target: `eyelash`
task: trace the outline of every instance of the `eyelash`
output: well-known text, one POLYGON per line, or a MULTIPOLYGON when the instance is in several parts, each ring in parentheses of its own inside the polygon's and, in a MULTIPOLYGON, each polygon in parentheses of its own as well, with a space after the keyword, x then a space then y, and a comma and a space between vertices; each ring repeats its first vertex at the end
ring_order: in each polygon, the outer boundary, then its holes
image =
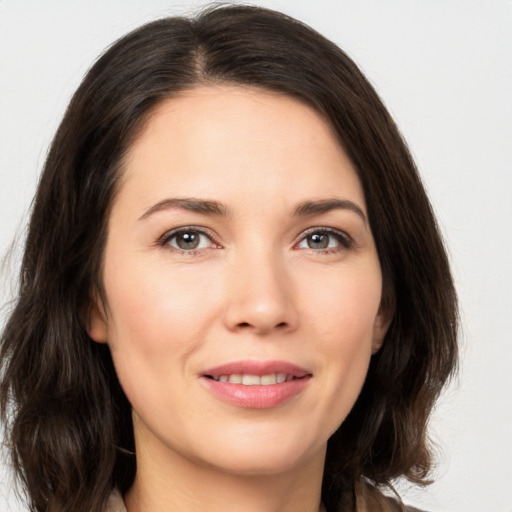
MULTIPOLYGON (((334 238, 339 244, 338 246, 321 249, 306 248, 318 254, 333 254, 353 247, 353 241, 347 234, 341 231, 325 227, 313 227, 301 234, 300 240, 293 245, 293 249, 300 249, 299 245, 309 237, 316 234, 327 235, 334 238)), ((158 245, 183 255, 192 256, 199 255, 204 248, 187 250, 176 247, 170 245, 170 241, 182 234, 192 233, 207 237, 216 249, 221 248, 220 244, 216 243, 213 234, 208 230, 194 226, 186 226, 184 227, 175 229, 164 234, 158 241, 158 245)))

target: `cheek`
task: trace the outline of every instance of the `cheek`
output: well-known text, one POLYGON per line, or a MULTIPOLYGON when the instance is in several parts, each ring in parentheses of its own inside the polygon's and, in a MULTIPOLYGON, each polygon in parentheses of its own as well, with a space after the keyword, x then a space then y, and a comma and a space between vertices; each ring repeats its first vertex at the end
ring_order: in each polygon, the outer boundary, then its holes
POLYGON ((165 254, 159 253, 149 264, 144 254, 139 258, 115 258, 113 254, 107 262, 116 262, 105 268, 105 286, 110 313, 108 340, 117 373, 126 394, 132 403, 144 403, 150 400, 158 402, 168 394, 168 385, 179 386, 190 373, 190 362, 194 353, 200 350, 215 319, 219 317, 218 279, 221 274, 201 265, 183 266, 177 269, 165 259, 165 254))
POLYGON ((108 278, 105 283, 110 315, 108 325, 108 342, 119 379, 126 394, 132 403, 156 399, 158 393, 166 393, 160 389, 164 384, 162 377, 169 373, 178 376, 183 372, 180 361, 186 360, 187 354, 194 350, 194 343, 200 336, 200 327, 197 322, 197 306, 194 302, 200 298, 199 292, 193 294, 194 286, 185 294, 180 283, 165 276, 161 269, 147 265, 143 268, 117 260, 121 264, 112 266, 105 274, 108 278))
POLYGON ((328 412, 325 425, 329 433, 333 433, 350 412, 360 392, 367 374, 371 354, 375 322, 379 308, 381 295, 381 282, 380 267, 376 264, 366 265, 362 271, 331 273, 330 278, 323 281, 317 276, 316 286, 305 287, 301 293, 306 299, 302 319, 308 318, 311 331, 309 339, 316 339, 315 350, 321 365, 324 406, 328 412))
POLYGON ((109 290, 108 301, 112 313, 111 326, 111 340, 114 344, 120 341, 137 345, 142 350, 160 349, 194 334, 194 326, 199 328, 198 319, 204 299, 204 288, 201 284, 199 276, 191 279, 176 279, 176 272, 171 268, 162 268, 162 265, 139 265, 135 264, 110 269, 109 278, 105 288, 109 290))
POLYGON ((147 266, 140 272, 134 264, 130 269, 125 263, 124 268, 119 266, 108 274, 109 280, 105 284, 108 294, 108 300, 110 313, 108 335, 108 342, 118 377, 125 393, 134 408, 141 411, 162 409, 165 404, 161 402, 169 395, 169 386, 174 386, 184 371, 183 363, 194 349, 196 341, 200 336, 201 327, 197 323, 197 310, 190 292, 184 296, 180 284, 166 277, 159 270, 147 266), (131 279, 124 279, 127 274, 131 279))
POLYGON ((304 283, 301 288, 300 294, 303 298, 302 317, 309 318, 314 324, 317 332, 321 334, 320 339, 329 340, 337 350, 349 349, 367 341, 371 344, 373 331, 381 300, 381 275, 378 261, 370 261, 358 268, 351 268, 341 269, 337 272, 327 271, 324 275, 317 273, 314 281, 304 283))

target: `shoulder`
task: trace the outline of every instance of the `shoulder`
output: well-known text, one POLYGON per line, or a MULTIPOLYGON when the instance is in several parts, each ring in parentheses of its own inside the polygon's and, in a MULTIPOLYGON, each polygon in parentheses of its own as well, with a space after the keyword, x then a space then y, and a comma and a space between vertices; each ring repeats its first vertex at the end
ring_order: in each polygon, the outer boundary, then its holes
POLYGON ((417 508, 410 506, 404 506, 406 512, 426 512, 428 511, 421 510, 417 508))
POLYGON ((122 497, 118 491, 114 490, 109 498, 105 512, 127 512, 122 497))
POLYGON ((403 504, 396 500, 388 497, 387 500, 388 500, 389 508, 389 512, 428 512, 417 508, 403 504))
POLYGON ((417 508, 400 503, 396 500, 392 498, 388 498, 389 506, 389 511, 392 512, 428 512, 417 508))
MULTIPOLYGON (((356 485, 355 492, 355 506, 352 508, 357 512, 426 512, 414 507, 406 505, 402 502, 398 495, 392 496, 383 492, 381 488, 375 486, 367 482, 363 482, 362 484, 356 485)), ((341 508, 337 511, 340 512, 345 509, 341 508)))

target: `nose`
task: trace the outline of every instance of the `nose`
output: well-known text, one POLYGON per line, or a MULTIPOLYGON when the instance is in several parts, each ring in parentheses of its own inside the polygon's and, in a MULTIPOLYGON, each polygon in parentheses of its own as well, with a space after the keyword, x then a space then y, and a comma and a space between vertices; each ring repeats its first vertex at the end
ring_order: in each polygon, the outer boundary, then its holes
POLYGON ((285 262, 279 256, 268 253, 264 254, 240 255, 237 260, 227 271, 229 275, 227 279, 226 296, 225 325, 231 331, 245 331, 260 335, 276 332, 289 332, 295 330, 298 324, 298 316, 296 306, 296 295, 293 284, 293 280, 286 268, 285 262))

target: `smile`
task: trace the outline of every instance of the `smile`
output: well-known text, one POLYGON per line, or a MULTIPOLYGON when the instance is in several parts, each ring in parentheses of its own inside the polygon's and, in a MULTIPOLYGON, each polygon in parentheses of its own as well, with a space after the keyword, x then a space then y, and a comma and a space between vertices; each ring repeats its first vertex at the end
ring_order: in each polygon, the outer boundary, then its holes
POLYGON ((253 361, 240 361, 219 366, 203 372, 200 380, 213 395, 223 401, 235 406, 244 408, 263 409, 272 408, 285 403, 303 392, 308 386, 313 376, 309 371, 291 363, 280 361, 261 362, 253 361))
POLYGON ((279 373, 271 373, 260 376, 259 375, 245 374, 240 374, 222 375, 218 377, 209 377, 218 382, 226 382, 234 384, 240 384, 248 386, 263 386, 283 383, 298 378, 291 374, 281 372, 279 373))

